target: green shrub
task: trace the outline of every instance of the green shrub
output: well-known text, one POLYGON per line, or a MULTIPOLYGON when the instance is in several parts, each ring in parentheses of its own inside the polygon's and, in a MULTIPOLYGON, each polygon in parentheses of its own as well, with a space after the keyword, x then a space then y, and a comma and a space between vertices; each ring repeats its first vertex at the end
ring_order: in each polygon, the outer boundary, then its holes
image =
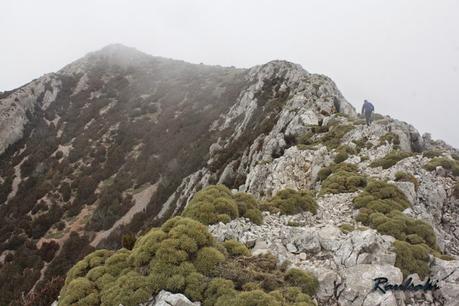
POLYGON ((136 272, 132 271, 126 274, 121 276, 106 290, 102 291, 101 296, 101 306, 109 306, 121 304, 125 306, 135 306, 148 300, 151 296, 151 285, 149 282, 147 277, 143 276, 136 272))
POLYGON ((212 247, 205 247, 198 251, 197 255, 193 263, 199 272, 205 275, 210 275, 215 269, 216 265, 224 261, 225 259, 224 255, 216 249, 212 247))
POLYGON ((243 244, 235 240, 227 240, 223 242, 223 244, 230 256, 249 256, 250 252, 248 248, 243 244))
POLYGON ((430 158, 440 157, 442 154, 442 152, 438 150, 427 150, 429 151, 425 151, 421 154, 425 157, 430 158))
POLYGON ((396 259, 395 266, 399 268, 402 272, 405 277, 413 273, 417 273, 422 280, 427 276, 428 276, 430 271, 429 266, 429 248, 425 245, 419 244, 413 245, 407 242, 396 240, 393 244, 395 251, 396 255, 396 259))
POLYGON ((294 268, 288 270, 285 277, 286 282, 290 284, 291 286, 300 288, 302 292, 311 296, 315 294, 319 287, 319 283, 316 277, 312 274, 302 270, 294 268))
POLYGON ((97 289, 93 283, 87 279, 82 277, 78 277, 69 282, 65 291, 61 295, 59 302, 59 306, 71 306, 75 305, 88 306, 96 306, 100 305, 100 297, 98 293, 97 289))
POLYGON ((415 188, 415 190, 418 190, 419 186, 419 182, 416 178, 416 177, 411 174, 404 172, 400 171, 395 174, 395 181, 401 181, 410 182, 414 184, 415 188))
POLYGON ((354 230, 354 226, 350 224, 344 223, 346 224, 341 224, 339 227, 342 232, 347 234, 348 233, 353 231, 354 230))
POLYGON ((341 144, 341 141, 344 136, 353 129, 353 125, 341 125, 330 122, 328 126, 319 130, 321 131, 325 131, 319 134, 321 137, 314 139, 314 135, 312 132, 308 132, 297 137, 296 140, 297 145, 302 146, 312 146, 322 144, 326 146, 330 150, 338 148, 341 144))
POLYGON ((221 278, 215 278, 209 282, 209 284, 205 292, 205 300, 203 304, 204 306, 208 306, 217 305, 218 302, 229 301, 234 299, 236 295, 236 291, 235 291, 233 282, 229 280, 221 278))
POLYGON ((258 206, 259 206, 257 201, 252 195, 247 193, 239 192, 234 195, 233 197, 236 202, 239 211, 239 215, 247 218, 254 223, 259 225, 262 224, 263 219, 262 214, 258 206))
POLYGON ((387 169, 393 166, 399 162, 400 161, 413 155, 411 154, 413 153, 405 152, 404 152, 396 150, 389 153, 384 157, 376 160, 371 163, 370 166, 374 168, 378 167, 382 167, 383 169, 387 169))
POLYGON ((341 143, 342 138, 349 132, 353 129, 353 125, 338 125, 334 126, 317 141, 323 144, 330 150, 338 147, 341 143))
POLYGON ((213 185, 207 187, 196 193, 183 212, 182 216, 196 220, 206 225, 221 222, 226 223, 240 216, 248 218, 256 224, 261 224, 262 220, 261 212, 255 199, 251 195, 240 193, 233 195, 229 189, 223 185, 213 185))
POLYGON ((314 303, 309 295, 303 293, 300 288, 296 287, 287 287, 283 288, 269 292, 275 299, 283 305, 308 306, 315 306, 316 304, 314 303))
POLYGON ((380 137, 379 141, 379 146, 383 145, 387 143, 389 144, 393 144, 396 146, 400 145, 400 140, 399 135, 392 132, 389 132, 384 135, 380 137))
POLYGON ((429 161, 424 167, 426 170, 431 171, 435 170, 436 168, 440 166, 447 170, 451 171, 451 173, 455 176, 459 176, 459 161, 443 157, 437 157, 439 158, 434 158, 429 161))
POLYGON ((314 143, 312 139, 313 134, 310 132, 306 132, 308 133, 305 133, 296 137, 296 143, 299 145, 311 145, 314 143))
POLYGON ((318 180, 321 181, 325 180, 325 179, 333 173, 332 168, 328 166, 329 167, 323 167, 319 170, 318 175, 318 180))
POLYGON ((317 290, 317 280, 309 273, 294 269, 287 272, 278 267, 276 258, 270 254, 253 257, 245 246, 233 240, 226 241, 222 244, 215 242, 209 233, 206 226, 192 219, 181 217, 176 217, 167 221, 159 228, 153 229, 136 241, 132 250, 122 249, 117 251, 97 250, 79 262, 70 270, 61 293, 59 305, 120 305, 133 306, 144 302, 161 290, 183 293, 192 300, 201 302, 205 305, 292 305, 311 305, 311 298, 305 293, 312 294, 317 290), (240 292, 245 289, 250 291, 240 292))
POLYGON ((134 235, 135 234, 129 233, 122 236, 122 247, 127 249, 131 251, 134 246, 136 241, 136 239, 134 235))
POLYGON ((235 303, 232 305, 239 306, 264 306, 268 305, 273 306, 281 306, 281 303, 276 300, 273 296, 268 294, 261 290, 252 290, 254 291, 243 292, 239 293, 236 298, 235 303))
POLYGON ((353 155, 359 153, 354 148, 349 145, 341 145, 337 147, 336 151, 339 152, 344 152, 350 155, 353 155))
POLYGON ((272 198, 264 203, 263 208, 272 212, 279 212, 283 214, 291 215, 303 212, 304 211, 309 211, 315 215, 317 211, 317 204, 312 194, 308 191, 296 191, 292 189, 285 189, 280 191, 272 198))
POLYGON ((370 215, 373 213, 381 213, 385 215, 393 211, 393 210, 402 211, 411 206, 403 192, 399 190, 396 186, 382 181, 373 180, 368 185, 363 192, 353 199, 354 207, 360 210, 357 219, 359 221, 366 225, 370 225, 370 215))
POLYGON ((324 167, 321 168, 318 173, 318 177, 319 181, 323 181, 324 180, 333 173, 341 171, 358 173, 358 169, 357 165, 353 164, 345 163, 341 163, 339 164, 331 164, 330 166, 324 167))
POLYGON ((202 301, 204 298, 204 292, 207 286, 207 278, 201 274, 196 272, 193 272, 188 275, 187 275, 185 280, 186 284, 185 287, 184 294, 194 301, 202 301))
POLYGON ((321 188, 321 194, 331 193, 335 194, 340 193, 345 193, 354 192, 360 189, 365 187, 367 183, 367 179, 365 177, 354 172, 351 172, 339 170, 338 172, 334 173, 326 178, 322 183, 321 188))
POLYGON ((443 256, 437 250, 436 239, 433 228, 427 223, 421 220, 415 219, 406 215, 401 212, 410 205, 405 196, 396 186, 380 181, 371 181, 362 193, 353 200, 355 207, 360 209, 356 220, 375 229, 382 234, 390 235, 397 239, 394 243, 395 250, 397 255, 396 262, 396 266, 401 269, 405 277, 409 274, 416 272, 422 278, 429 273, 428 258, 429 252, 435 256, 443 256))
POLYGON ((368 145, 372 143, 368 142, 368 138, 367 137, 363 137, 360 139, 351 141, 356 145, 356 153, 359 153, 362 149, 367 148, 368 148, 368 145))
POLYGON ((349 158, 349 154, 347 152, 343 151, 338 151, 338 152, 335 156, 334 161, 337 165, 338 164, 342 162, 343 162, 349 158))

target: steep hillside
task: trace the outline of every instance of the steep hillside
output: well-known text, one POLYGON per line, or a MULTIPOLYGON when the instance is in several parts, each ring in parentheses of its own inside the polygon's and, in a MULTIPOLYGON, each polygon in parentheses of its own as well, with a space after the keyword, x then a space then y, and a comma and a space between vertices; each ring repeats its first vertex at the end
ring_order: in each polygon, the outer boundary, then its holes
POLYGON ((44 76, 14 91, 1 93, 0 100, 0 215, 1 286, 0 304, 21 303, 20 296, 29 294, 30 305, 56 298, 63 281, 61 277, 79 260, 96 248, 118 249, 124 246, 120 251, 97 251, 76 265, 68 274, 59 305, 108 305, 135 305, 157 295, 170 297, 164 290, 183 294, 191 300, 213 306, 221 298, 220 305, 251 305, 248 300, 259 300, 262 305, 309 305, 315 301, 321 305, 419 305, 426 300, 433 305, 449 305, 459 297, 457 282, 459 246, 458 190, 459 156, 455 148, 421 135, 409 124, 379 114, 368 128, 329 78, 308 72, 298 65, 283 61, 275 61, 248 69, 212 67, 153 57, 120 45, 113 45, 90 54, 55 73, 44 76), (442 281, 440 290, 431 295, 414 296, 370 293, 373 278, 385 273, 394 283, 415 272, 419 278, 429 275, 442 281), (184 216, 206 224, 208 228, 188 219, 175 219, 157 230, 149 230, 181 212, 184 216), (250 257, 249 251, 227 239, 237 239, 251 249, 251 253, 270 257, 250 257), (302 287, 300 279, 318 279, 318 285, 302 287), (250 278, 240 280, 231 270, 239 268, 250 278), (204 187, 221 183, 230 189, 219 187, 207 194, 204 187), (222 286, 228 289, 223 298, 215 292, 222 286), (202 288, 188 288, 188 282, 202 284, 202 288), (203 242, 196 237, 208 231, 203 242), (308 272, 289 270, 292 265, 308 272), (124 282, 132 283, 134 287, 124 288, 124 282), (212 269, 203 266, 208 258, 212 269))

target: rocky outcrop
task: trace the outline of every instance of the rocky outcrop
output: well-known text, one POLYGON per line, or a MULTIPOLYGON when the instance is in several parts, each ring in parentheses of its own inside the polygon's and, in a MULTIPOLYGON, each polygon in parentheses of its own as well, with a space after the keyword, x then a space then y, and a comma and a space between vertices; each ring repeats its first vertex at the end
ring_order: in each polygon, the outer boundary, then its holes
MULTIPOLYGON (((400 270, 394 267, 395 255, 391 249, 393 238, 389 236, 382 236, 372 229, 364 229, 345 234, 336 226, 332 224, 327 224, 328 219, 321 220, 308 214, 291 216, 283 216, 264 214, 264 224, 259 226, 251 223, 247 220, 242 218, 230 222, 226 224, 220 223, 209 227, 210 232, 219 240, 236 239, 251 247, 253 256, 270 252, 278 257, 279 264, 287 260, 294 266, 313 272, 319 280, 320 288, 317 297, 320 305, 330 305, 338 303, 342 305, 363 305, 362 302, 370 292, 373 278, 390 268, 394 273, 394 282, 402 278, 400 270), (297 226, 296 220, 306 220, 307 226, 297 226), (367 269, 367 277, 358 276, 359 271, 367 269), (348 277, 360 278, 358 283, 348 277)), ((368 301, 375 301, 375 297, 368 301)))
POLYGON ((23 137, 26 124, 30 122, 30 117, 36 110, 36 108, 44 109, 48 108, 50 104, 54 102, 58 92, 60 83, 52 74, 48 74, 8 94, 2 94, 6 97, 0 99, 0 155, 11 145, 23 137))

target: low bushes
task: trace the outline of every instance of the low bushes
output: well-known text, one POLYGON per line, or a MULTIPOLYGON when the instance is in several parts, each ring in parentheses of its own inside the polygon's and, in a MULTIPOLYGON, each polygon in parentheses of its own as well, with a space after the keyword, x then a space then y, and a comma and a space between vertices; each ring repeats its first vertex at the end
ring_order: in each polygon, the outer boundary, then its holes
POLYGON ((393 166, 400 161, 404 159, 412 156, 412 153, 406 152, 404 152, 396 150, 389 153, 384 157, 376 160, 371 163, 370 166, 374 168, 378 167, 382 167, 383 169, 387 169, 393 166))
POLYGON ((327 167, 321 168, 318 173, 318 179, 322 182, 320 194, 334 193, 332 194, 354 192, 360 189, 365 187, 367 184, 367 180, 365 176, 359 174, 357 166, 355 164, 342 163, 338 164, 333 164, 327 167))
POLYGON ((431 171, 435 170, 436 168, 440 166, 447 170, 448 170, 455 176, 459 176, 459 161, 453 159, 442 157, 438 157, 430 160, 424 167, 426 170, 431 171))
POLYGON ((440 157, 442 154, 442 152, 438 150, 427 150, 422 153, 423 156, 429 158, 433 158, 440 157))
POLYGON ((223 242, 223 244, 227 251, 230 256, 249 256, 250 252, 248 248, 243 244, 242 244, 235 240, 227 240, 223 242))
POLYGON ((354 226, 350 224, 346 223, 342 224, 339 227, 342 232, 346 234, 353 231, 354 230, 354 226))
POLYGON ((352 125, 344 125, 332 123, 329 123, 329 125, 324 127, 320 126, 314 128, 310 127, 311 131, 297 137, 296 141, 298 145, 307 146, 322 144, 326 146, 329 150, 338 148, 341 144, 341 141, 344 136, 354 128, 352 125), (315 138, 312 136, 320 134, 320 137, 315 138))
POLYGON ((98 250, 89 255, 79 262, 69 271, 60 295, 59 305, 109 306, 122 304, 126 306, 133 306, 146 301, 161 290, 183 293, 193 301, 201 301, 204 306, 221 305, 284 305, 288 306, 313 305, 310 295, 314 295, 318 288, 318 281, 311 273, 295 269, 285 271, 278 268, 276 258, 269 254, 256 257, 247 257, 248 251, 244 246, 235 241, 227 241, 222 244, 217 243, 209 233, 206 226, 190 218, 176 217, 166 222, 159 228, 155 228, 137 240, 132 250, 122 249, 118 251, 98 250))
POLYGON ((322 183, 321 188, 321 194, 331 193, 335 194, 340 193, 345 193, 354 192, 360 189, 365 187, 367 183, 367 179, 363 176, 359 174, 354 172, 343 171, 339 171, 328 176, 322 183))
POLYGON ((400 139, 399 135, 392 132, 389 132, 384 135, 380 137, 379 142, 379 146, 386 144, 386 143, 395 145, 396 149, 400 144, 400 139))
POLYGON ((416 273, 419 275, 420 279, 424 279, 425 277, 429 275, 430 270, 428 265, 429 261, 429 247, 425 245, 421 244, 414 245, 407 242, 403 241, 396 240, 393 244, 396 255, 396 261, 395 265, 400 269, 405 277, 411 274, 416 273))
POLYGON ((419 187, 419 182, 416 178, 416 177, 411 174, 404 172, 400 171, 395 174, 395 181, 399 181, 410 182, 414 184, 416 191, 419 187))
POLYGON ((300 213, 304 211, 309 211, 315 215, 317 211, 317 204, 311 192, 307 191, 296 191, 292 189, 285 189, 280 191, 272 198, 266 201, 262 204, 262 208, 269 211, 273 213, 278 213, 289 215, 300 213))
POLYGON ((349 158, 349 154, 347 152, 343 151, 338 151, 336 155, 335 154, 334 162, 338 164, 339 163, 343 162, 349 158))
POLYGON ((338 125, 334 126, 317 141, 319 142, 326 146, 329 150, 332 149, 337 148, 341 143, 341 139, 349 132, 353 129, 353 125, 338 125))
POLYGON ((321 168, 318 173, 318 177, 319 181, 323 181, 324 180, 333 173, 336 172, 342 171, 349 172, 353 172, 357 173, 358 169, 357 165, 353 164, 345 163, 342 163, 338 164, 331 164, 330 166, 324 167, 321 168))
POLYGON ((318 280, 312 275, 304 271, 297 269, 293 268, 289 270, 286 274, 285 279, 291 286, 301 288, 301 291, 309 295, 314 295, 317 290, 319 286, 318 280))
POLYGON ((229 189, 223 185, 213 185, 207 187, 196 193, 181 215, 196 220, 207 225, 222 222, 226 223, 233 219, 240 217, 245 217, 257 224, 262 224, 262 217, 261 212, 258 208, 257 201, 249 194, 240 193, 233 195, 229 189))
POLYGON ((402 213, 402 211, 410 206, 406 196, 395 186, 382 181, 371 181, 362 193, 353 200, 354 207, 360 209, 356 220, 375 229, 380 233, 392 236, 397 239, 394 243, 394 248, 397 256, 395 265, 401 269, 405 277, 412 273, 417 273, 422 278, 428 274, 429 253, 439 257, 443 256, 437 251, 436 238, 433 229, 431 225, 421 220, 415 219, 402 213))

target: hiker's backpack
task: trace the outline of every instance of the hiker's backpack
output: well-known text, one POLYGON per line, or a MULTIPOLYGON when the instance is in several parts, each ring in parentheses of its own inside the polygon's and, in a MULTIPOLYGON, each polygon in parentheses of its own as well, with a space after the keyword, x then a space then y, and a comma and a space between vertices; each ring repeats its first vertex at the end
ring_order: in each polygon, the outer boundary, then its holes
POLYGON ((373 112, 374 111, 374 107, 372 103, 370 102, 368 102, 367 109, 368 111, 373 112))
POLYGON ((374 112, 375 108, 371 102, 367 102, 367 104, 365 106, 365 111, 368 112, 374 112))

